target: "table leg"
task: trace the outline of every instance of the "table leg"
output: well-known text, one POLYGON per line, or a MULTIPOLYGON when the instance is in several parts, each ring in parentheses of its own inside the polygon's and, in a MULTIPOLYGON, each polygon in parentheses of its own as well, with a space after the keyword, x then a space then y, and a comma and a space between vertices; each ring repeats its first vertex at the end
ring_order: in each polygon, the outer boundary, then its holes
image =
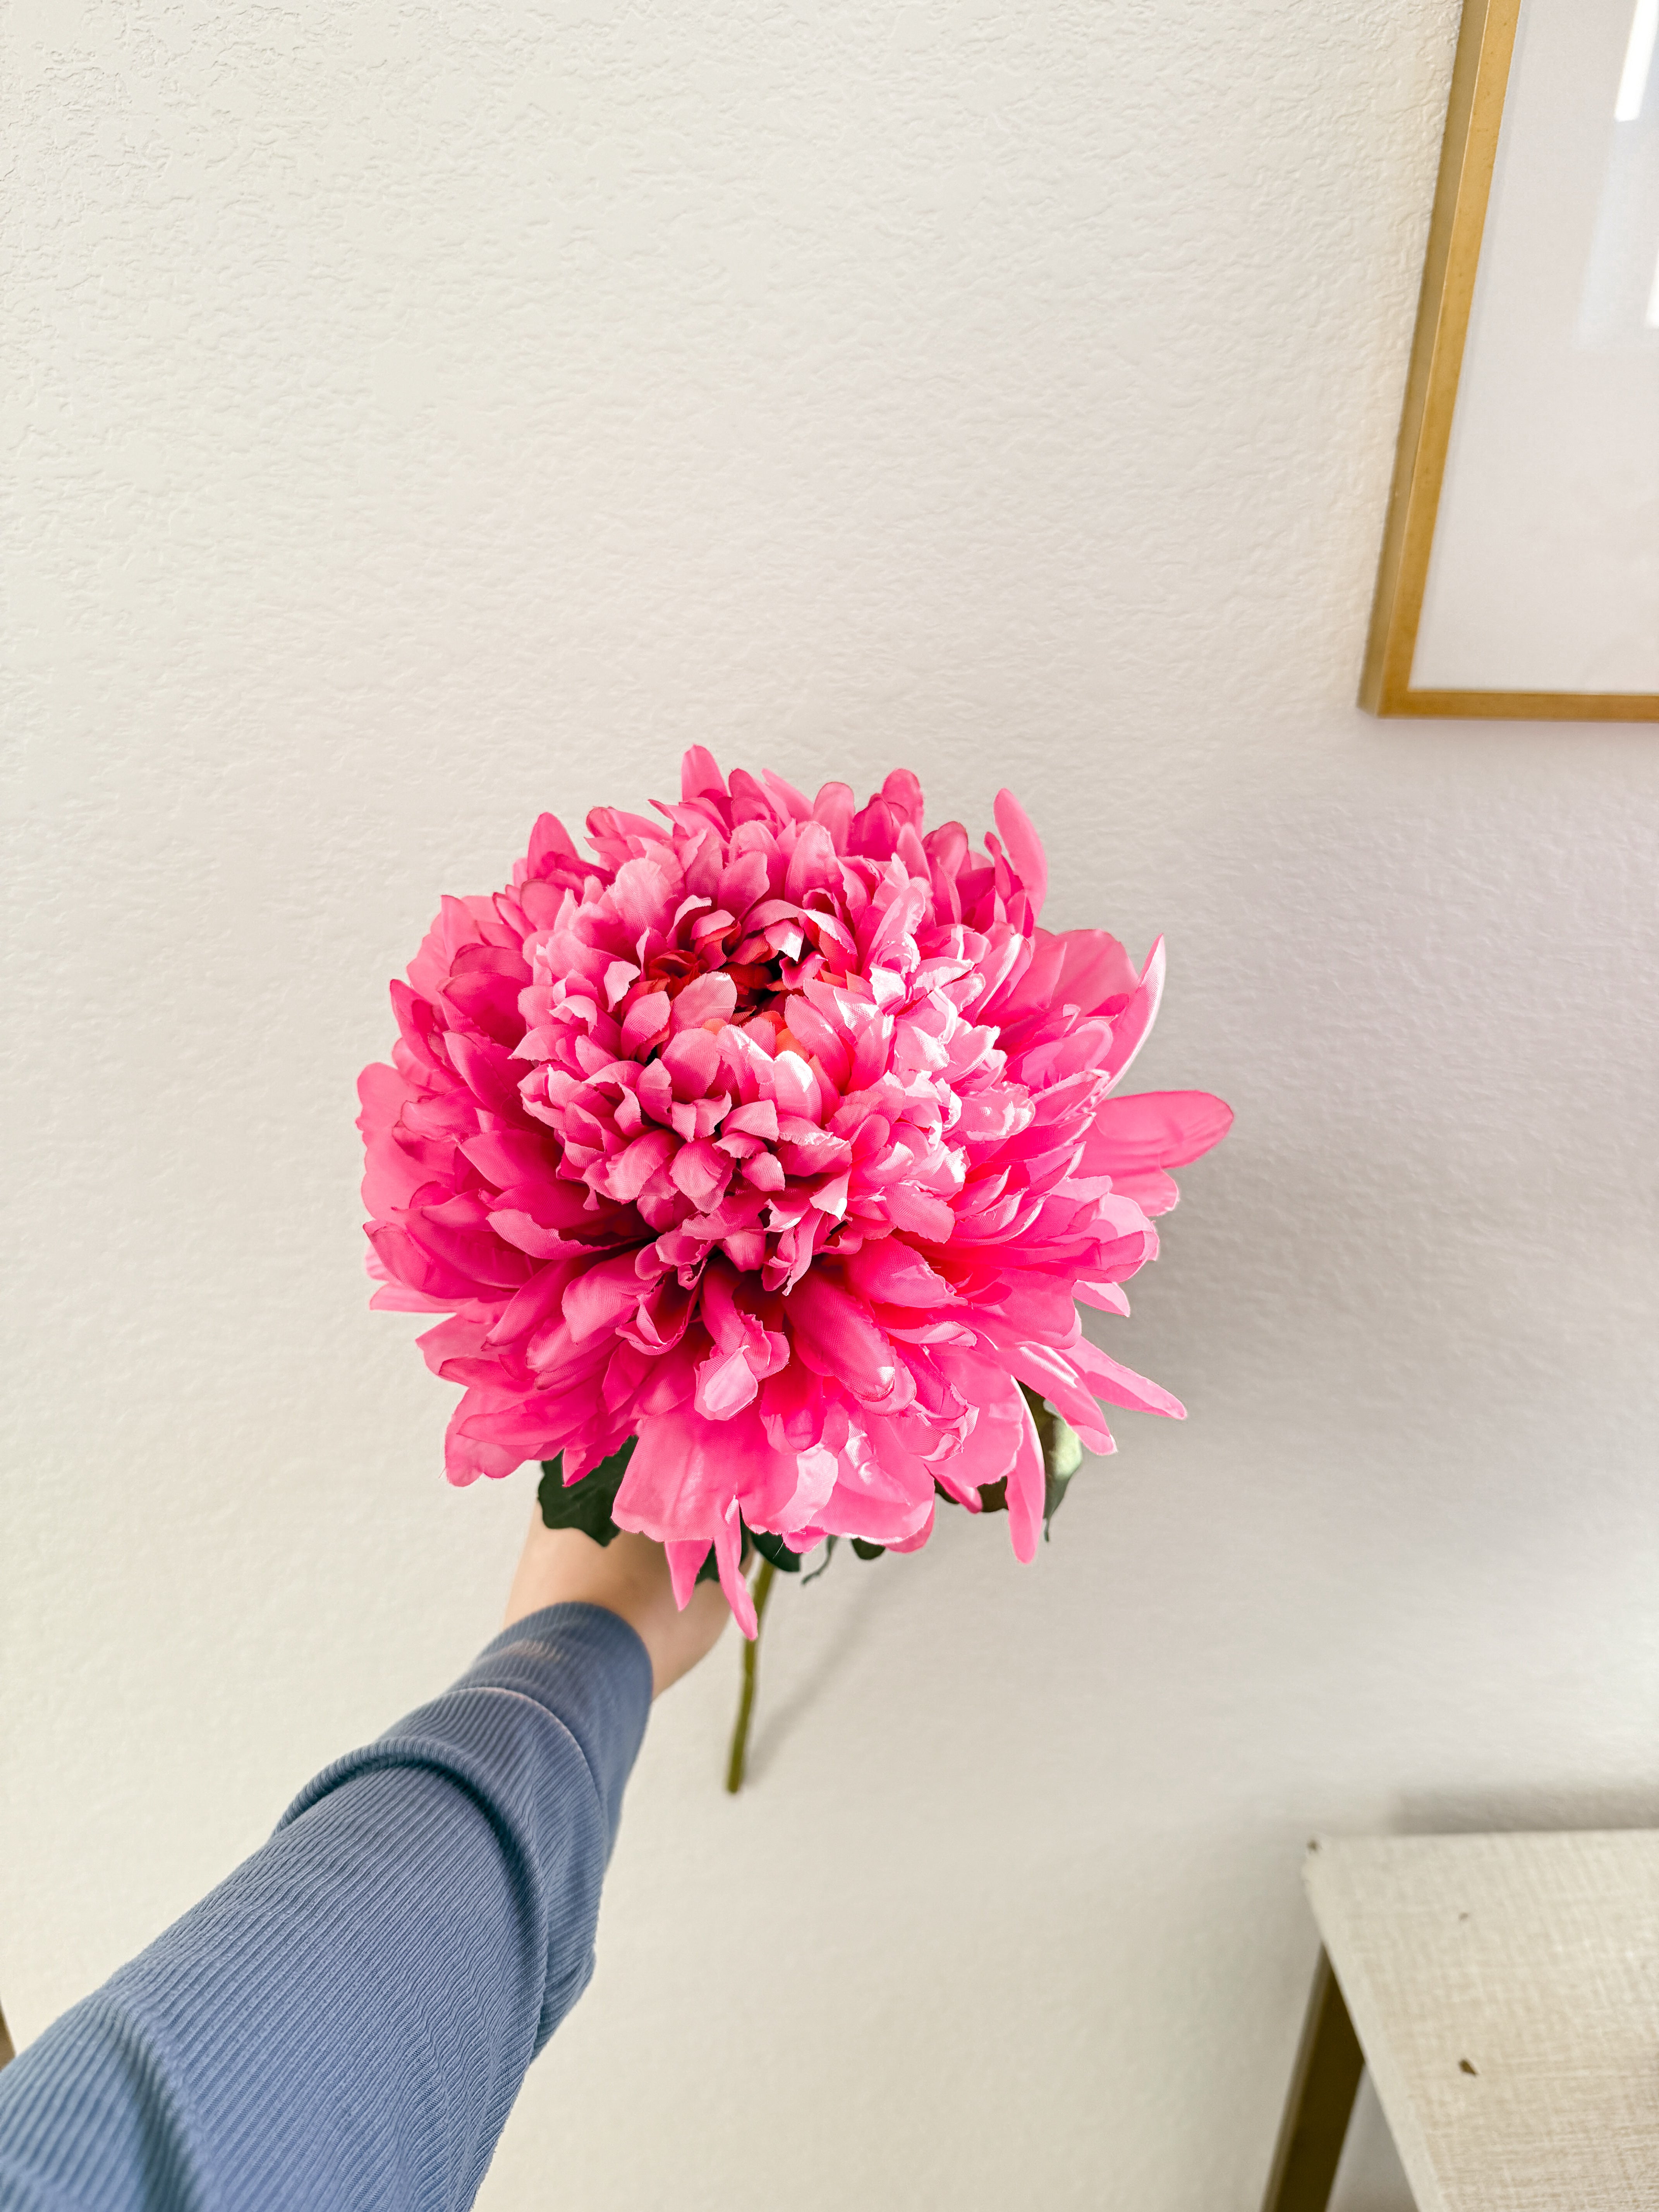
POLYGON ((1322 1948, 1262 2212, 1326 2212, 1364 2067, 1363 2055, 1329 1960, 1322 1948))

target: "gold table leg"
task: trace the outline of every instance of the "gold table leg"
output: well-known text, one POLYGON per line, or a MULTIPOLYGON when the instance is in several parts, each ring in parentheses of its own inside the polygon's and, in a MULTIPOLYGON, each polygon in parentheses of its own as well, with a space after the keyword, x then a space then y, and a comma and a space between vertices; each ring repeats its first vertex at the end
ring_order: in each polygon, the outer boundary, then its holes
POLYGON ((1329 1960, 1322 1948, 1262 2212, 1326 2212, 1364 2067, 1363 2055, 1329 1960))

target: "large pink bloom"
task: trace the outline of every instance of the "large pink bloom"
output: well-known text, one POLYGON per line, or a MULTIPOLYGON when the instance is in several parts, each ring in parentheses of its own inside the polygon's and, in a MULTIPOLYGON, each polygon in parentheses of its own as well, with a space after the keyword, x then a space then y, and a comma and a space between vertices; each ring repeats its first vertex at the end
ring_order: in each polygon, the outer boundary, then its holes
POLYGON ((980 1487, 1004 1479, 1015 1553, 1031 1559, 1042 1524, 1044 1469, 1020 1382, 1048 1399, 1097 1452, 1115 1449, 1097 1401, 1179 1416, 1179 1403, 1082 1335, 1073 1300, 1125 1314, 1122 1283, 1158 1250, 1152 1219, 1176 1200, 1167 1168, 1194 1159, 1225 1133, 1231 1111, 1206 1093, 1112 1095, 1152 1026, 1162 983, 1161 945, 1139 972, 1109 934, 1038 927, 1047 872, 1040 842, 1011 793, 1000 794, 987 854, 953 822, 924 836, 921 787, 897 770, 860 811, 836 782, 810 801, 773 775, 722 777, 708 753, 694 747, 665 825, 607 808, 589 815, 590 860, 544 815, 508 889, 493 896, 448 899, 393 999, 401 1032, 392 1066, 371 1066, 360 1081, 376 1306, 451 1313, 421 1340, 433 1370, 465 1388, 447 1433, 448 1476, 463 1484, 562 1450, 570 1480, 638 1435, 614 1518, 665 1541, 682 1604, 712 1542, 732 1607, 751 1634, 754 1613, 738 1568, 742 1520, 804 1552, 830 1533, 907 1550, 926 1541, 939 1492, 977 1511, 980 1487))

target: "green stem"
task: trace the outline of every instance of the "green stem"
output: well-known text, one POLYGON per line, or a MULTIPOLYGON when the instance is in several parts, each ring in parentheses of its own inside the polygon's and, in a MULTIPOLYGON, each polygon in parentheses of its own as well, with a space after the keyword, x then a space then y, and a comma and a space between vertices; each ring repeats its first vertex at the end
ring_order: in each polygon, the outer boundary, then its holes
POLYGON ((745 1777, 748 1741, 755 1698, 759 1640, 768 1601, 777 1570, 769 1559, 762 1562, 753 1589, 757 1626, 755 1638, 745 1641, 743 1654, 741 1692, 730 1751, 726 1785, 730 1795, 740 1791, 745 1777))

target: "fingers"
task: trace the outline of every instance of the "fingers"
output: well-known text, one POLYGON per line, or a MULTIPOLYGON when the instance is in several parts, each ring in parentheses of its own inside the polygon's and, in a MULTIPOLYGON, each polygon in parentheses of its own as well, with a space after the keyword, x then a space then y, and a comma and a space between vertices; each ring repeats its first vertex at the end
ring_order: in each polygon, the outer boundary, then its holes
POLYGON ((535 1510, 509 1592, 503 1623, 507 1626, 546 1607, 561 1603, 591 1603, 616 1613, 638 1632, 651 1658, 654 1696, 670 1686, 703 1658, 724 1630, 730 1611, 717 1583, 698 1584, 684 1612, 675 1605, 665 1552, 655 1540, 630 1532, 619 1533, 605 1547, 575 1528, 547 1529, 535 1510))
POLYGON ((684 1612, 675 1609, 672 1627, 665 1639, 661 1667, 653 1653, 653 1670, 658 1694, 705 1657, 722 1635, 732 1618, 729 1606, 717 1583, 697 1584, 684 1612))

